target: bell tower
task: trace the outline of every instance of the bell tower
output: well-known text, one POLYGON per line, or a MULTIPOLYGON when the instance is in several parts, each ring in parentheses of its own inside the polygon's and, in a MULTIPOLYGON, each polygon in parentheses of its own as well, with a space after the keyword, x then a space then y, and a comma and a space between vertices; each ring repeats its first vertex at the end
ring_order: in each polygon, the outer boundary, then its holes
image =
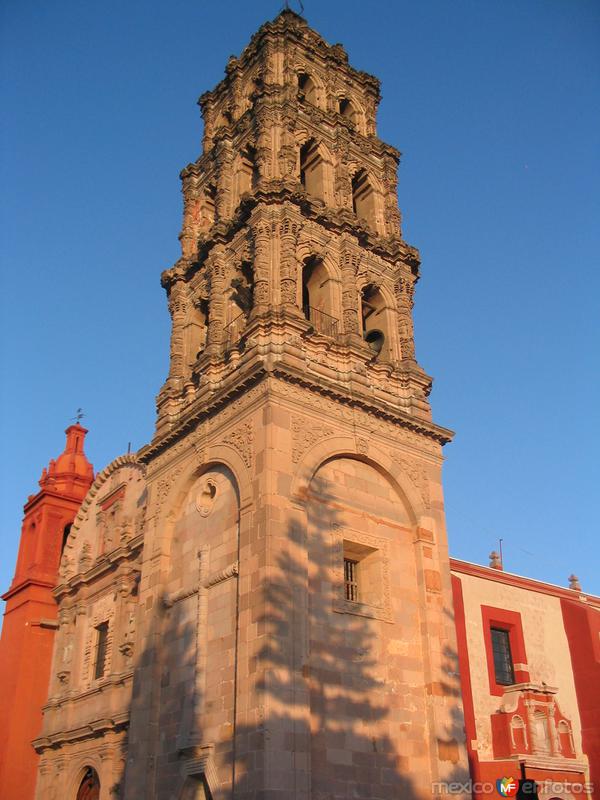
POLYGON ((56 603, 52 591, 57 582, 61 553, 73 519, 93 480, 93 469, 84 452, 84 442, 87 430, 78 423, 66 428, 65 450, 43 470, 39 483, 39 491, 29 497, 25 506, 18 558, 12 585, 1 598, 6 601, 0 646, 0 682, 2 699, 0 705, 0 797, 10 800, 33 798, 38 757, 31 743, 40 731, 42 720, 42 707, 47 695, 55 630, 58 628, 56 603))
POLYGON ((412 312, 420 255, 403 239, 396 190, 400 152, 376 137, 379 80, 350 66, 344 47, 326 43, 301 17, 287 9, 259 29, 239 58, 230 57, 222 83, 199 99, 205 126, 201 156, 181 172, 184 206, 180 259, 162 274, 172 320, 170 372, 158 396, 155 439, 137 455, 147 467, 149 501, 140 596, 141 653, 135 675, 125 797, 177 797, 247 798, 430 797, 434 782, 467 777, 441 479, 442 447, 453 434, 432 421, 428 397, 432 381, 416 361, 412 312))

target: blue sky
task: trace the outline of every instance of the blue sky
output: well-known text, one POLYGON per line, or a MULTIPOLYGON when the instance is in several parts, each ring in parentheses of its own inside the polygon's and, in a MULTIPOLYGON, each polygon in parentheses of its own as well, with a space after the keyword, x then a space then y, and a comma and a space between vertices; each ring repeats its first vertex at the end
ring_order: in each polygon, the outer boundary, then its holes
MULTIPOLYGON (((353 65, 382 79, 378 134, 403 152, 399 186, 405 239, 420 249, 423 261, 415 308, 417 356, 435 380, 432 401, 435 420, 458 433, 447 449, 444 477, 450 549, 455 556, 483 563, 502 536, 507 569, 564 585, 575 570, 586 590, 600 592, 597 509, 599 420, 600 86, 600 4, 592 0, 430 0, 369 2, 305 2, 305 17, 330 42, 343 42, 353 65)), ((87 451, 97 471, 128 448, 142 446, 153 434, 155 396, 167 372, 169 321, 159 274, 177 259, 181 206, 178 171, 199 155, 202 128, 196 98, 220 80, 229 54, 238 54, 261 23, 279 13, 279 2, 208 3, 195 0, 106 2, 4 0, 0 19, 3 127, 1 135, 2 380, 0 589, 8 588, 13 573, 23 505, 49 459, 62 451, 65 427, 81 405, 89 431, 87 451)))

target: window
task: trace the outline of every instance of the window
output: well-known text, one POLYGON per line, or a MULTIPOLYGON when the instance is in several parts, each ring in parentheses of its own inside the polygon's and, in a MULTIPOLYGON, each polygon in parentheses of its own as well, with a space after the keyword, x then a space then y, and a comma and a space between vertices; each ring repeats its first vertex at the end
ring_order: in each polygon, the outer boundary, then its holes
POLYGON ((515 683, 513 662, 510 645, 510 635, 508 630, 496 628, 491 628, 491 633, 494 670, 496 683, 502 685, 511 685, 515 683))
POLYGON ((300 181, 307 193, 314 198, 325 201, 325 179, 324 164, 317 144, 313 139, 309 139, 302 147, 300 151, 300 181))
POLYGON ((96 656, 94 673, 94 677, 96 680, 101 678, 105 675, 108 639, 108 622, 104 622, 97 626, 96 627, 97 636, 96 639, 96 656))
POLYGON ((358 562, 348 558, 344 558, 344 585, 345 599, 352 602, 359 602, 358 568, 358 562))
POLYGON ((366 171, 362 168, 352 177, 352 196, 353 210, 355 214, 373 228, 377 229, 376 214, 376 207, 374 191, 366 171))
POLYGON ((389 577, 389 540, 346 529, 335 534, 337 541, 335 567, 338 584, 333 599, 333 611, 379 619, 391 622, 393 618, 391 604, 389 577))
POLYGON ((482 605, 481 608, 486 659, 490 691, 492 695, 503 696, 507 686, 528 682, 530 677, 521 618, 520 613, 505 609, 482 605))
POLYGON ((300 73, 298 76, 298 98, 300 102, 307 102, 316 105, 316 88, 314 83, 310 76, 305 73, 300 73))

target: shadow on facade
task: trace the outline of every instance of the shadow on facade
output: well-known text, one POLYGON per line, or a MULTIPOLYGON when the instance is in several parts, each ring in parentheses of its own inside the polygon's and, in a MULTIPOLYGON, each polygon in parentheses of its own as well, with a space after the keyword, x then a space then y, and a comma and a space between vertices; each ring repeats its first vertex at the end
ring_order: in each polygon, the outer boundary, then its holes
MULTIPOLYGON (((184 599, 169 608, 156 608, 147 648, 140 654, 134 682, 127 768, 119 792, 127 800, 144 797, 159 800, 230 800, 281 800, 285 798, 394 800, 423 798, 423 783, 418 790, 411 776, 413 756, 427 757, 428 743, 413 733, 412 710, 403 708, 401 679, 386 679, 380 660, 385 657, 378 632, 383 622, 357 615, 332 611, 335 596, 344 589, 332 577, 332 564, 340 555, 331 535, 336 519, 330 503, 326 515, 312 514, 308 532, 301 524, 289 523, 275 568, 254 594, 258 640, 253 646, 248 632, 237 630, 235 660, 218 696, 204 696, 197 675, 203 633, 194 626, 196 596, 184 599), (219 741, 208 741, 201 721, 207 707, 224 712, 219 741)), ((466 780, 457 742, 465 741, 456 653, 447 648, 443 692, 450 707, 451 724, 438 741, 438 757, 457 764, 446 780, 466 780)), ((327 502, 325 487, 318 487, 319 498, 327 502)))

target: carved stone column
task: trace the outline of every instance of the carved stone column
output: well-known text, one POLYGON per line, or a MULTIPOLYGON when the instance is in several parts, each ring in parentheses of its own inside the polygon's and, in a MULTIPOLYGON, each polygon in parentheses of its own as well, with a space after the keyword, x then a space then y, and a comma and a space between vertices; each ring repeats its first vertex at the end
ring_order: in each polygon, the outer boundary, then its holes
POLYGON ((212 101, 209 100, 210 95, 206 94, 200 100, 202 107, 202 114, 204 123, 203 142, 203 151, 207 152, 213 144, 214 129, 215 123, 215 113, 212 101))
POLYGON ((184 280, 179 280, 170 288, 168 303, 172 321, 170 348, 170 367, 167 382, 168 389, 181 390, 184 377, 185 362, 184 353, 184 327, 188 304, 188 293, 184 280))
POLYGON ((231 211, 231 202, 233 173, 233 156, 230 141, 225 139, 218 142, 216 146, 217 180, 217 188, 215 202, 215 213, 217 221, 220 221, 229 218, 231 211))
POLYGON ((395 290, 397 305, 398 332, 402 361, 416 362, 414 339, 414 329, 412 317, 412 310, 414 302, 414 285, 412 280, 405 278, 400 278, 396 281, 395 290))
POLYGON ((298 266, 296 252, 297 241, 300 228, 299 224, 288 219, 284 219, 280 225, 280 270, 281 292, 281 301, 283 305, 293 307, 293 309, 298 310, 297 299, 298 266))
POLYGON ((295 135, 295 119, 291 114, 286 113, 282 115, 281 124, 281 133, 280 137, 281 145, 278 154, 278 163, 280 176, 284 180, 297 180, 298 149, 296 145, 295 135))
POLYGON ((270 180, 273 176, 273 151, 272 142, 273 122, 272 115, 267 108, 263 108, 261 103, 255 113, 257 135, 256 140, 256 164, 259 176, 259 180, 270 180))
POLYGON ((353 334, 360 336, 361 328, 360 321, 359 296, 357 286, 357 271, 360 258, 358 254, 346 251, 341 254, 340 259, 340 266, 342 277, 342 308, 343 326, 345 334, 353 334))
POLYGON ((340 208, 346 208, 352 211, 352 184, 347 159, 341 155, 336 172, 335 178, 334 189, 336 201, 340 208))
POLYGON ((401 214, 398 206, 397 193, 397 162, 390 154, 386 154, 384 158, 384 195, 385 199, 384 204, 385 234, 389 236, 401 237, 401 214))
POLYGON ((208 266, 209 294, 209 307, 206 351, 211 355, 217 355, 220 351, 225 337, 226 315, 226 300, 225 296, 226 278, 226 268, 222 245, 213 249, 208 266))
POLYGON ((251 316, 253 318, 265 312, 270 304, 270 284, 271 241, 271 225, 266 222, 260 222, 253 231, 254 251, 254 304, 251 316))
POLYGON ((197 182, 195 176, 188 172, 184 172, 182 178, 182 188, 184 207, 182 228, 179 237, 181 244, 183 258, 189 258, 195 255, 197 251, 197 244, 199 232, 200 200, 197 194, 197 182))

